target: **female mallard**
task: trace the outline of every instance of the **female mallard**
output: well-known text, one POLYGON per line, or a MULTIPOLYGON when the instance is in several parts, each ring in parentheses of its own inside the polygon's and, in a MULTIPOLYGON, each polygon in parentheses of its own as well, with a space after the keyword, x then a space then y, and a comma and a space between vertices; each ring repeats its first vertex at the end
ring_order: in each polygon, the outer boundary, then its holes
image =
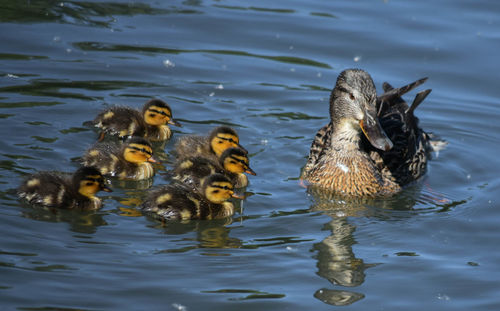
POLYGON ((94 166, 104 175, 107 176, 118 177, 119 179, 140 180, 150 178, 154 176, 154 168, 150 162, 156 163, 156 160, 152 157, 153 153, 152 147, 149 141, 140 137, 132 137, 124 142, 123 144, 115 142, 99 142, 87 150, 83 158, 83 165, 94 166))
POLYGON ((236 188, 246 187, 248 184, 248 177, 242 173, 247 173, 253 175, 257 174, 250 168, 249 163, 248 154, 240 148, 229 148, 222 153, 218 161, 214 161, 213 159, 200 156, 198 156, 183 158, 176 163, 172 171, 172 178, 175 180, 181 181, 195 187, 199 187, 205 177, 215 173, 220 173, 228 177, 236 188))
POLYGON ((426 90, 419 93, 410 107, 399 97, 424 82, 426 78, 419 80, 401 88, 393 89, 388 83, 384 84, 385 93, 377 97, 373 80, 367 72, 357 69, 348 69, 340 74, 330 97, 330 122, 318 131, 311 147, 308 161, 302 172, 301 178, 311 185, 343 195, 356 196, 390 195, 396 193, 405 185, 424 175, 431 149, 429 135, 418 127, 418 120, 413 113, 415 109, 432 90, 426 90))
POLYGON ((44 206, 65 209, 72 209, 76 208, 85 209, 99 209, 102 204, 101 200, 94 195, 100 191, 111 192, 111 189, 106 185, 105 180, 98 170, 93 167, 81 167, 70 177, 60 173, 43 171, 32 175, 25 179, 18 189, 18 193, 19 197, 26 199, 29 203, 44 206))
POLYGON ((239 137, 235 130, 226 126, 220 126, 215 128, 214 128, 208 136, 189 135, 181 137, 177 142, 175 146, 175 151, 178 158, 181 158, 193 156, 201 156, 217 160, 226 149, 233 147, 238 147, 247 152, 239 143, 239 137))
POLYGON ((234 208, 233 203, 226 201, 232 197, 240 198, 234 192, 232 183, 226 176, 219 174, 212 174, 204 180, 200 191, 195 191, 188 185, 183 183, 175 182, 171 184, 161 186, 149 191, 142 206, 142 210, 146 213, 163 220, 211 219, 228 217, 234 215, 234 208))
POLYGON ((102 130, 99 141, 103 139, 105 134, 116 135, 123 139, 132 136, 139 136, 144 137, 152 141, 162 141, 170 139, 172 132, 167 124, 178 126, 181 125, 172 118, 172 111, 169 105, 163 101, 158 99, 151 99, 143 107, 141 111, 125 106, 115 106, 101 112, 97 116, 92 122, 94 125, 102 130))

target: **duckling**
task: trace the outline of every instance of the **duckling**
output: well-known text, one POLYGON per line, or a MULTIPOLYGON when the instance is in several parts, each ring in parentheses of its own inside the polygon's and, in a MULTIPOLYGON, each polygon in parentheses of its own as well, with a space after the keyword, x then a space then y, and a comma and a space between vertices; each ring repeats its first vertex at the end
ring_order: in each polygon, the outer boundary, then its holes
POLYGON ((153 156, 153 152, 151 144, 148 140, 140 137, 132 137, 122 144, 115 142, 99 142, 89 149, 87 151, 83 158, 83 165, 94 166, 104 175, 107 176, 118 177, 119 179, 140 180, 151 178, 155 174, 154 169, 151 163, 157 163, 153 156))
POLYGON ((404 185, 416 180, 425 174, 427 162, 431 149, 429 135, 418 127, 418 119, 413 113, 415 109, 432 90, 426 90, 419 93, 410 107, 399 97, 424 82, 427 78, 421 79, 401 88, 393 89, 388 84, 384 84, 385 93, 377 97, 376 90, 371 76, 365 71, 358 69, 347 69, 340 74, 330 96, 330 122, 318 131, 311 147, 308 161, 302 171, 301 178, 311 185, 343 195, 356 197, 365 196, 391 195, 401 190, 404 185))
POLYGON ((155 217, 164 220, 214 219, 228 217, 234 215, 234 208, 233 203, 227 201, 230 197, 241 198, 234 193, 232 182, 225 175, 215 173, 207 177, 202 184, 200 192, 194 190, 187 184, 175 182, 170 184, 161 186, 155 189, 149 191, 142 206, 142 211, 155 217))
POLYGON ((248 151, 239 144, 239 137, 235 130, 226 126, 220 126, 213 129, 210 134, 206 137, 195 135, 182 136, 177 142, 175 146, 175 152, 179 158, 194 156, 201 156, 214 159, 216 161, 226 149, 233 147, 240 147, 244 152, 248 151))
POLYGON ((31 204, 42 205, 40 206, 67 209, 71 209, 78 208, 90 210, 99 209, 102 205, 101 200, 94 195, 100 191, 112 192, 112 190, 105 184, 105 180, 99 171, 93 167, 81 167, 71 177, 60 173, 44 171, 31 175, 22 182, 18 189, 18 196, 26 200, 31 204))
POLYGON ((167 124, 182 126, 172 118, 172 111, 169 105, 163 101, 158 99, 150 99, 143 107, 142 112, 132 108, 123 106, 115 106, 100 113, 97 116, 92 122, 94 126, 102 130, 99 140, 103 139, 105 134, 116 135, 123 139, 132 136, 139 136, 144 137, 152 141, 162 141, 170 139, 172 135, 172 131, 167 124))
POLYGON ((229 178, 236 188, 246 187, 248 184, 248 177, 242 173, 247 173, 253 175, 257 174, 250 168, 247 153, 240 148, 229 148, 223 152, 217 162, 210 158, 199 156, 190 157, 181 159, 176 163, 172 172, 173 179, 189 184, 196 188, 200 186, 202 179, 214 173, 221 173, 229 178))

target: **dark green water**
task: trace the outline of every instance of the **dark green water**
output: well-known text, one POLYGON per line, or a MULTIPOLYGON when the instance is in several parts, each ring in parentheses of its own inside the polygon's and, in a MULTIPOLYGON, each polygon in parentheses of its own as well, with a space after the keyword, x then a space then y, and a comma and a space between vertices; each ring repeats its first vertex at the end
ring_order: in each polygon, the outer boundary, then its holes
MULTIPOLYGON (((203 1, 0 1, 0 237, 0 310, 332 310, 343 304, 342 310, 499 310, 499 190, 498 163, 500 123, 498 76, 500 41, 500 3, 482 0, 438 1, 203 1), (185 127, 176 130, 175 137, 190 133, 204 133, 220 123, 237 128, 244 146, 250 151, 252 167, 257 173, 247 190, 253 193, 231 221, 203 221, 163 226, 137 212, 135 199, 142 195, 139 185, 114 183, 114 193, 104 195, 104 209, 94 213, 45 211, 22 204, 11 192, 26 174, 41 170, 75 171, 78 157, 96 140, 96 133, 82 125, 110 103, 139 107, 153 96, 166 100, 185 127), (447 148, 434 157, 424 180, 392 198, 363 204, 317 204, 296 181, 316 131, 328 121, 328 96, 339 72, 354 66, 370 71, 378 89, 385 80, 397 87, 427 75, 426 87, 434 89, 417 111, 421 126, 448 141, 447 148)), ((167 157, 153 183, 161 184, 172 159, 167 157)), ((168 157, 173 141, 164 147, 168 157)))

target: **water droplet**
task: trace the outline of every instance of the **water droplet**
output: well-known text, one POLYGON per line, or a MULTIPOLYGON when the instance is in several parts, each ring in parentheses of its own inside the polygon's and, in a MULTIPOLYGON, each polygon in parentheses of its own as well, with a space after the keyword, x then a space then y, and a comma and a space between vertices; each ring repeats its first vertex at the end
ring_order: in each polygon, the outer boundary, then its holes
POLYGON ((223 85, 221 84, 218 85, 214 88, 219 89, 221 90, 224 89, 223 85))
POLYGON ((163 65, 168 68, 175 67, 175 64, 171 61, 167 59, 163 61, 163 65))
POLYGON ((359 62, 361 60, 361 56, 356 56, 353 58, 354 62, 359 62))
POLYGON ((208 95, 211 97, 212 97, 216 94, 213 92, 212 92, 208 95))

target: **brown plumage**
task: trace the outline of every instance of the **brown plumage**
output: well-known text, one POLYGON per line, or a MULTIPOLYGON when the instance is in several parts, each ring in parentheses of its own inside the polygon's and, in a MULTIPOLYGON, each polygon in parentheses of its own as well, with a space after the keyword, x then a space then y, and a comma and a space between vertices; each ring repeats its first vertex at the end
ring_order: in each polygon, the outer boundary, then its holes
POLYGON ((28 203, 48 207, 67 209, 99 209, 102 204, 101 200, 94 195, 98 192, 103 191, 110 192, 111 190, 107 186, 103 177, 97 169, 92 167, 82 167, 75 172, 72 176, 55 172, 50 172, 44 171, 31 175, 25 179, 19 187, 17 192, 19 197, 25 199, 28 203))
POLYGON ((157 162, 152 156, 153 152, 151 144, 148 140, 140 137, 132 137, 123 143, 113 142, 99 142, 87 150, 83 158, 83 164, 89 166, 94 166, 105 176, 117 177, 120 179, 140 180, 150 178, 154 176, 154 168, 150 162, 157 162))
POLYGON ((162 141, 170 139, 172 135, 172 131, 167 124, 179 126, 181 125, 172 118, 172 111, 169 105, 163 101, 158 99, 152 99, 147 102, 140 111, 130 107, 122 106, 114 106, 99 113, 92 122, 94 126, 102 130, 100 140, 102 140, 104 134, 115 135, 121 138, 125 138, 135 136, 145 137, 151 141, 162 141))
POLYGON ((428 134, 418 127, 418 120, 413 113, 415 109, 432 90, 426 90, 419 93, 410 107, 399 97, 427 80, 421 79, 401 88, 393 89, 388 83, 384 84, 385 93, 377 97, 375 87, 369 74, 359 69, 349 69, 340 74, 330 98, 330 122, 318 131, 311 147, 308 161, 303 169, 301 178, 311 185, 346 196, 363 196, 386 195, 396 193, 405 185, 417 179, 425 174, 427 161, 430 156, 431 147, 428 134))
POLYGON ((205 179, 201 187, 200 191, 193 190, 193 188, 185 183, 177 182, 157 187, 149 191, 142 206, 142 211, 147 214, 162 220, 212 219, 228 217, 234 215, 234 207, 232 203, 227 201, 230 197, 237 197, 234 193, 233 186, 229 179, 223 175, 219 174, 213 174, 205 179))

